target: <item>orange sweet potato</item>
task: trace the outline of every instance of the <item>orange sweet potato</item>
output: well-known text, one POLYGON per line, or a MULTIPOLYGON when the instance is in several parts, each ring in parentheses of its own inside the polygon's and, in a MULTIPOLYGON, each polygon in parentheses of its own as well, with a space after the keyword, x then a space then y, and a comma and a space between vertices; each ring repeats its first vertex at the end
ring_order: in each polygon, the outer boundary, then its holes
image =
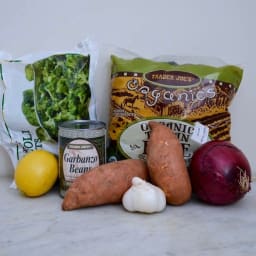
POLYGON ((151 180, 156 186, 158 186, 165 192, 167 203, 173 205, 181 205, 188 201, 191 197, 192 192, 190 178, 187 169, 183 154, 183 150, 181 145, 178 139, 171 129, 161 124, 154 121, 150 121, 149 125, 151 129, 150 137, 147 146, 147 163, 151 180))
POLYGON ((136 159, 128 159, 115 162, 107 163, 94 168, 75 179, 74 181, 66 192, 62 205, 62 210, 71 210, 86 207, 107 204, 121 203, 122 197, 131 185, 131 181, 134 176, 140 177, 145 180, 148 180, 148 171, 146 163, 144 161, 136 159))

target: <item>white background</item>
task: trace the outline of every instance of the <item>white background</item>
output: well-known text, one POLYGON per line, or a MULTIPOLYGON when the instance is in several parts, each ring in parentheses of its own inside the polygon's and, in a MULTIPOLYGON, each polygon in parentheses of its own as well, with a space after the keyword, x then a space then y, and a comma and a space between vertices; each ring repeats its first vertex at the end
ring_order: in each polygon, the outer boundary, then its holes
MULTIPOLYGON (((47 50, 69 49, 73 47, 80 41, 90 36, 103 43, 110 43, 136 52, 145 57, 151 57, 164 54, 202 56, 214 56, 222 59, 227 63, 241 66, 244 70, 244 76, 239 90, 233 101, 230 109, 232 116, 232 142, 244 152, 250 161, 254 176, 256 172, 255 146, 256 80, 256 33, 255 29, 256 21, 256 1, 250 0, 159 0, 107 0, 46 0, 42 1, 34 0, 0 0, 0 51, 7 51, 15 57, 38 51, 47 50)), ((10 170, 9 162, 1 156, 0 174, 10 170)))

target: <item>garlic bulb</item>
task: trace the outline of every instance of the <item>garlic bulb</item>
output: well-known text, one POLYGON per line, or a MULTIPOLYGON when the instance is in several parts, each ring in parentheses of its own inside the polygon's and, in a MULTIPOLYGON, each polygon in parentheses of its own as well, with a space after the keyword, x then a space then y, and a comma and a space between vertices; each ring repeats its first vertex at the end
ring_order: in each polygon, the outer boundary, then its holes
POLYGON ((164 193, 160 188, 149 183, 143 180, 138 177, 134 177, 132 180, 132 186, 127 190, 123 196, 122 201, 123 207, 128 211, 133 212, 152 213, 156 212, 160 212, 164 210, 166 206, 166 198, 164 193))

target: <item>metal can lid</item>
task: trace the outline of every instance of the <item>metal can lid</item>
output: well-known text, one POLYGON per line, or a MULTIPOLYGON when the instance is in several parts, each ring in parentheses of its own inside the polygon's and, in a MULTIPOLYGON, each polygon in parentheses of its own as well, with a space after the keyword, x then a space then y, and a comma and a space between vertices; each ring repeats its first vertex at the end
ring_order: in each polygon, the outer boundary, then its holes
POLYGON ((68 120, 70 121, 65 121, 59 124, 59 129, 72 130, 84 130, 88 129, 93 130, 101 129, 106 127, 105 123, 101 121, 91 120, 68 120))
POLYGON ((69 120, 71 121, 66 121, 59 124, 59 130, 58 135, 61 136, 69 138, 83 137, 86 138, 94 138, 100 136, 105 136, 106 130, 106 126, 104 122, 93 120, 69 120))

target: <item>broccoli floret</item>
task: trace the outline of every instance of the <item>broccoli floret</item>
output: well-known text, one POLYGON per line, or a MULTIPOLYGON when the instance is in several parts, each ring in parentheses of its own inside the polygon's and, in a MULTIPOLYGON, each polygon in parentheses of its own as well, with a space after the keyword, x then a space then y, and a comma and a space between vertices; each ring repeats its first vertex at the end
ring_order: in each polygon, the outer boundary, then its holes
POLYGON ((29 82, 30 81, 34 80, 34 71, 33 66, 32 64, 28 64, 27 66, 26 64, 25 71, 26 78, 29 82))
POLYGON ((32 89, 28 89, 28 90, 23 91, 22 111, 27 120, 31 125, 35 126, 39 126, 39 124, 37 120, 36 111, 35 113, 34 98, 34 94, 32 89))

